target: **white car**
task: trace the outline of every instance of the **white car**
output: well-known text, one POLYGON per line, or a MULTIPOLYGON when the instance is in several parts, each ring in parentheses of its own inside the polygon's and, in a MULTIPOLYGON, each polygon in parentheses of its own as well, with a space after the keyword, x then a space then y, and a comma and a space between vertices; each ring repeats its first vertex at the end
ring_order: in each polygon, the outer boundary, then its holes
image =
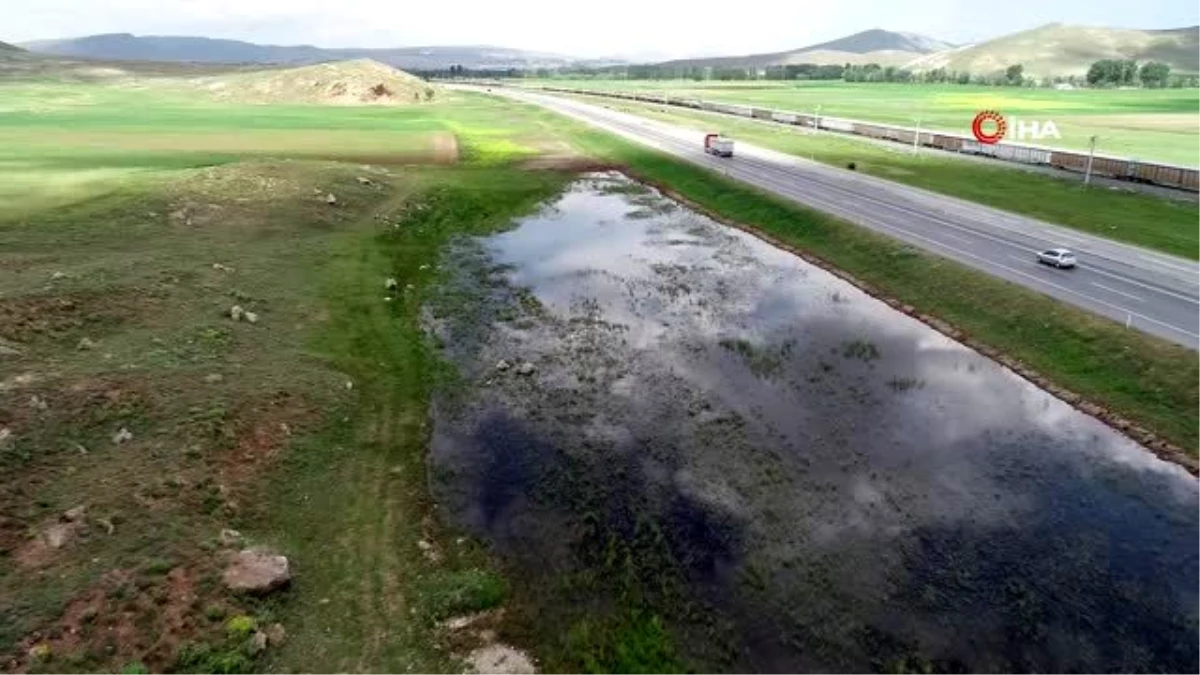
POLYGON ((1038 262, 1045 264, 1051 265, 1057 268, 1074 268, 1076 265, 1076 256, 1070 251, 1063 248, 1056 248, 1043 251, 1037 254, 1038 262))

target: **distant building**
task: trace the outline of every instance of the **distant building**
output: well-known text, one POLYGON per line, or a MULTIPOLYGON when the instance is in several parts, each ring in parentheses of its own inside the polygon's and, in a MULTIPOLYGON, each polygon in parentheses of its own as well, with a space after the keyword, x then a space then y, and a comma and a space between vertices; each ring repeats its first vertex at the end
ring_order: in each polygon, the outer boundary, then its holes
POLYGON ((1074 90, 1076 88, 1073 84, 1065 82, 1054 84, 1054 89, 1062 91, 1074 90))

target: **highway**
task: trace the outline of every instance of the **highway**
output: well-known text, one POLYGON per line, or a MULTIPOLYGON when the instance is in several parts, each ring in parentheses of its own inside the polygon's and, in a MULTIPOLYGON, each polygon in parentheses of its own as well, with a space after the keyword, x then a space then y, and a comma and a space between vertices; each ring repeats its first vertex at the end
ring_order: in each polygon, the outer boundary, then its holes
POLYGON ((1195 349, 1200 348, 1200 268, 1196 262, 1117 242, 1045 222, 739 142, 733 158, 710 157, 702 148, 703 131, 680 127, 569 98, 507 88, 491 88, 489 92, 536 104, 756 187, 882 233, 1138 329, 1195 349), (1059 270, 1036 263, 1035 252, 1055 247, 1067 247, 1077 254, 1080 266, 1072 270, 1059 270))

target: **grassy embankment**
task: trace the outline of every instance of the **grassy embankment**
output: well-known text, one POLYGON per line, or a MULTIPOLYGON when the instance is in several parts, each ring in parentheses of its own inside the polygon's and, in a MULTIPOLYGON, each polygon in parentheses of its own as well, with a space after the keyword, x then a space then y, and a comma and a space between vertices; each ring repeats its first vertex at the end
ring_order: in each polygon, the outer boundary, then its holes
POLYGON ((980 110, 998 110, 1007 116, 1039 121, 1054 120, 1062 140, 1042 139, 1039 144, 1086 151, 1090 135, 1098 135, 1099 153, 1157 161, 1196 167, 1198 163, 1200 100, 1196 89, 1079 89, 1070 91, 977 86, 825 82, 716 82, 666 81, 544 80, 529 83, 589 88, 663 92, 689 97, 812 113, 820 106, 820 114, 915 127, 919 118, 921 127, 969 135, 971 120, 980 110))
POLYGON ((884 144, 827 133, 817 134, 780 125, 744 120, 728 116, 624 101, 607 101, 603 98, 587 97, 589 102, 699 129, 717 128, 735 138, 842 168, 853 162, 857 171, 1040 219, 1093 234, 1150 248, 1193 260, 1200 256, 1200 207, 1196 202, 1165 199, 1152 195, 1111 190, 1102 187, 1084 188, 1077 179, 1063 179, 1008 166, 931 153, 914 153, 898 145, 884 144))
POLYGON ((499 604, 507 591, 477 544, 444 536, 426 498, 423 460, 427 393, 438 372, 416 318, 423 288, 435 277, 438 249, 452 235, 493 229, 557 191, 566 175, 513 170, 506 163, 536 154, 548 137, 542 114, 501 103, 464 98, 412 109, 214 107, 144 92, 74 85, 6 89, 0 123, 3 209, 0 213, 0 465, 6 478, 0 481, 0 648, 15 669, 57 670, 441 670, 455 667, 434 628, 438 619, 499 604), (298 582, 283 596, 258 600, 230 594, 220 585, 221 550, 250 543, 273 546, 290 556, 298 582), (257 658, 246 650, 251 626, 282 622, 290 638, 257 658), (458 138, 462 162, 456 166, 426 166, 449 158, 412 151, 438 132, 458 138), (54 547, 47 537, 67 510, 84 504, 87 514, 67 524, 67 539, 54 547), (227 314, 234 303, 258 314, 258 322, 233 321, 227 314), (223 544, 222 529, 238 529, 242 540, 223 544), (383 287, 389 275, 401 283, 393 294, 383 287), (363 155, 386 166, 360 167, 363 155), (228 138, 218 151, 207 142, 228 138))

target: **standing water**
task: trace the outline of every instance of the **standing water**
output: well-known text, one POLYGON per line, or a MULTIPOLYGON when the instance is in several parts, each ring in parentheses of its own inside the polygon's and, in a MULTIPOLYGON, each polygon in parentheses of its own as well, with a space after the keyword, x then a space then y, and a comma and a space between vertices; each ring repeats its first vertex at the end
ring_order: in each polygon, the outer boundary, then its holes
POLYGON ((627 661, 591 662, 569 654, 604 625, 618 642, 662 632, 679 667, 749 670, 1197 671, 1198 493, 1194 478, 982 356, 796 257, 681 207, 618 174, 594 174, 504 234, 459 243, 447 263, 454 272, 428 310, 429 328, 460 376, 437 394, 431 464, 434 495, 450 521, 489 541, 517 580, 515 600, 539 635, 558 630, 565 661, 592 667, 635 667, 627 661))

